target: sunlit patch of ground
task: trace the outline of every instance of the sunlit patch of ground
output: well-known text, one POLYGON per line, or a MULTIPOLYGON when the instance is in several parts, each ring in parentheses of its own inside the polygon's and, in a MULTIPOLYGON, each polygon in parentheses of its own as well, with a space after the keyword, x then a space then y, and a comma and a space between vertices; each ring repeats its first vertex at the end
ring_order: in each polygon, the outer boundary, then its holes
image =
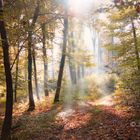
POLYGON ((63 110, 57 114, 57 117, 63 119, 69 118, 68 117, 73 115, 75 112, 75 110, 70 108, 67 108, 63 110))
POLYGON ((81 112, 76 111, 70 116, 65 118, 61 118, 57 119, 59 118, 56 119, 56 123, 61 124, 63 124, 64 128, 64 131, 68 130, 72 130, 77 128, 81 128, 82 126, 86 125, 91 118, 91 114, 86 112, 85 113, 81 113, 81 112))
POLYGON ((70 107, 72 108, 65 108, 58 113, 56 117, 56 123, 59 123, 64 125, 64 130, 69 130, 78 128, 82 127, 82 126, 87 124, 91 118, 91 113, 87 111, 90 107, 87 103, 83 101, 80 101, 76 103, 72 106, 70 107))
POLYGON ((89 102, 89 104, 98 106, 102 105, 107 106, 111 106, 115 103, 113 103, 112 96, 110 95, 106 95, 108 96, 105 96, 101 98, 100 99, 95 101, 96 102, 89 102))

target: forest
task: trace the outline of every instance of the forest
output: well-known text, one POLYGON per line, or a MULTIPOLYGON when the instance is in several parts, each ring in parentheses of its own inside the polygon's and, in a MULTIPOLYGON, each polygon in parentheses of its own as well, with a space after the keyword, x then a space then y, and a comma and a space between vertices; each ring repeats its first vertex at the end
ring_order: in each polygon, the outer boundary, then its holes
POLYGON ((0 140, 140 140, 140 0, 0 0, 0 140))

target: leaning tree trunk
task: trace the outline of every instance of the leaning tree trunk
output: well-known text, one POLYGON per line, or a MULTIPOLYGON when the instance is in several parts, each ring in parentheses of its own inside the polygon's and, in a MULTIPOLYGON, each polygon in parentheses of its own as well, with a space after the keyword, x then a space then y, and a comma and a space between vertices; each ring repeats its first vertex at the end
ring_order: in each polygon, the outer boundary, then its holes
POLYGON ((7 36, 5 25, 3 17, 3 0, 0 0, 0 32, 2 44, 3 54, 4 67, 5 71, 6 83, 6 108, 4 122, 2 127, 1 136, 1 140, 10 140, 11 138, 11 132, 12 118, 13 102, 13 92, 12 81, 12 77, 10 69, 9 51, 9 46, 7 36))
POLYGON ((47 53, 46 48, 46 25, 44 24, 43 23, 42 28, 43 42, 43 49, 42 47, 43 51, 43 56, 44 70, 44 90, 45 96, 49 96, 48 87, 48 82, 47 84, 48 80, 48 72, 47 74, 48 70, 47 58, 47 54, 45 53, 47 53))
POLYGON ((32 23, 29 29, 28 34, 28 87, 29 101, 29 106, 28 111, 33 111, 35 109, 35 105, 33 96, 32 83, 32 54, 33 40, 32 41, 33 30, 35 26, 35 24, 37 20, 39 13, 39 2, 35 10, 32 23))
POLYGON ((54 102, 58 102, 59 101, 59 97, 61 88, 61 86, 63 75, 64 68, 65 64, 66 50, 67 43, 68 29, 68 19, 67 10, 65 10, 64 21, 64 32, 63 43, 62 58, 61 59, 59 71, 57 85, 56 94, 55 95, 54 102))

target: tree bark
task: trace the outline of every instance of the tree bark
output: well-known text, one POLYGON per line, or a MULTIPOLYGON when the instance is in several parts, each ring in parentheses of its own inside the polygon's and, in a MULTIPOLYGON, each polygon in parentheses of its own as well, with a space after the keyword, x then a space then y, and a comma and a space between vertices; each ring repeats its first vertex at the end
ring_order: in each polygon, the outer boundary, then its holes
POLYGON ((77 83, 76 72, 75 67, 70 57, 69 58, 69 65, 70 75, 72 83, 73 84, 75 85, 77 83))
MULTIPOLYGON (((72 83, 72 84, 76 84, 77 83, 76 72, 76 66, 73 58, 72 57, 74 56, 69 56, 69 65, 70 75, 72 83)), ((73 41, 69 41, 69 53, 73 55, 75 51, 75 45, 74 41, 73 32, 71 32, 70 36, 70 40, 71 40, 73 41)))
POLYGON ((77 79, 80 80, 81 78, 81 71, 79 63, 77 66, 77 79))
POLYGON ((54 63, 54 51, 52 47, 52 77, 53 81, 55 78, 55 74, 54 63))
POLYGON ((35 24, 37 20, 39 13, 39 2, 35 10, 32 23, 30 27, 29 26, 28 37, 28 87, 29 101, 29 106, 28 111, 33 111, 35 109, 35 105, 33 96, 32 83, 32 54, 33 40, 32 41, 33 30, 35 26, 35 24))
POLYGON ((16 72, 15 79, 14 92, 14 101, 17 102, 17 88, 18 78, 18 74, 19 66, 18 68, 19 60, 19 55, 16 62, 16 72))
POLYGON ((85 69, 84 64, 81 65, 82 72, 82 76, 84 79, 85 75, 85 69))
POLYGON ((38 84, 37 73, 36 60, 35 52, 35 48, 33 47, 32 57, 33 59, 34 71, 34 75, 35 85, 35 89, 36 95, 38 100, 40 100, 39 93, 38 84))
POLYGON ((29 107, 28 111, 31 111, 35 109, 35 105, 33 96, 32 83, 32 34, 30 31, 28 34, 28 87, 29 101, 29 107))
POLYGON ((49 96, 48 87, 48 67, 47 60, 47 56, 46 52, 47 54, 46 45, 46 26, 44 23, 42 26, 43 41, 43 49, 42 47, 43 51, 43 56, 44 70, 44 90, 45 96, 49 96))
POLYGON ((5 25, 3 17, 3 0, 0 0, 0 33, 2 42, 3 56, 4 65, 6 81, 6 106, 4 122, 2 127, 1 136, 1 140, 10 140, 11 138, 11 132, 12 118, 13 102, 13 92, 12 81, 12 77, 10 69, 9 51, 9 46, 7 36, 5 25))
POLYGON ((64 22, 64 30, 63 45, 62 55, 61 59, 59 71, 57 85, 56 94, 55 95, 54 102, 58 102, 59 100, 60 93, 62 80, 63 76, 63 74, 65 63, 66 51, 67 43, 68 29, 68 18, 67 11, 65 8, 64 22))

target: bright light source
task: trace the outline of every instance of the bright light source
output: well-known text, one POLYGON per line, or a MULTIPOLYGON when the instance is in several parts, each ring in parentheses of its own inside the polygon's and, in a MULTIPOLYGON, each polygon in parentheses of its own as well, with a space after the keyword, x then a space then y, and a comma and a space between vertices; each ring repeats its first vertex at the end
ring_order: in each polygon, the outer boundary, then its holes
POLYGON ((71 13, 72 11, 72 13, 77 15, 79 14, 81 14, 79 15, 84 14, 84 12, 87 12, 91 7, 93 0, 69 0, 69 8, 71 13))
POLYGON ((69 0, 69 6, 70 12, 74 14, 75 15, 79 15, 80 13, 80 15, 84 14, 90 10, 94 10, 93 11, 97 9, 98 8, 100 7, 98 6, 102 6, 110 3, 112 1, 110 0, 69 0))

